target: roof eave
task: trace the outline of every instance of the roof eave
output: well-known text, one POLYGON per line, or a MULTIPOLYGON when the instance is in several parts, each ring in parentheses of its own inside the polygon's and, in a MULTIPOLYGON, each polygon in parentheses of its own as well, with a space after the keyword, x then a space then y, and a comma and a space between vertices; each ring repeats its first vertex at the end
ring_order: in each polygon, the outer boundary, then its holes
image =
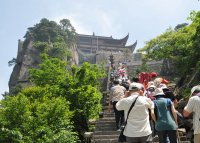
POLYGON ((127 48, 132 52, 130 53, 133 53, 137 45, 137 39, 136 42, 134 44, 127 46, 124 47, 127 48))

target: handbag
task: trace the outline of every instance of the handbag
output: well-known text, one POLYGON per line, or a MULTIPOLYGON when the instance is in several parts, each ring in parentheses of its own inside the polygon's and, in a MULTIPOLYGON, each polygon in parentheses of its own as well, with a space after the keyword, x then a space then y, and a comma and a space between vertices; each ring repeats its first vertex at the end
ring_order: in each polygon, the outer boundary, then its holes
POLYGON ((126 126, 128 117, 131 110, 135 104, 138 97, 139 97, 138 95, 132 104, 128 111, 126 120, 123 127, 122 128, 120 134, 118 138, 118 142, 126 142, 126 137, 123 133, 126 126))
POLYGON ((124 127, 123 127, 118 138, 118 142, 126 142, 126 137, 123 133, 124 131, 124 127))

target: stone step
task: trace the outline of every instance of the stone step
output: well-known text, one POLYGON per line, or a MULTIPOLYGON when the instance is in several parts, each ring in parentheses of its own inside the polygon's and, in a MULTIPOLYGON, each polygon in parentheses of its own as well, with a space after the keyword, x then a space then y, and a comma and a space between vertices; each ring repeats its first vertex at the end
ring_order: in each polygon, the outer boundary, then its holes
POLYGON ((92 139, 91 143, 119 143, 118 140, 118 138, 114 139, 96 139, 94 140, 92 139))
POLYGON ((99 120, 115 120, 115 117, 113 116, 109 117, 105 117, 105 116, 99 120))
POLYGON ((102 118, 98 120, 97 120, 96 124, 97 124, 100 123, 98 124, 105 123, 115 123, 115 118, 113 117, 106 117, 102 118))
POLYGON ((116 115, 112 112, 104 112, 103 117, 114 117, 116 115))
MULTIPOLYGON (((112 107, 110 111, 108 110, 104 110, 104 113, 114 113, 114 109, 112 107)), ((102 108, 106 108, 108 107, 104 107, 102 108)))
POLYGON ((96 122, 97 126, 99 124, 105 124, 103 123, 107 124, 105 123, 110 124, 115 124, 115 120, 111 119, 113 120, 105 119, 102 118, 102 119, 96 122))
POLYGON ((112 135, 93 135, 93 139, 95 140, 96 139, 117 139, 119 135, 120 134, 116 134, 112 135))
POLYGON ((111 121, 109 122, 97 122, 96 125, 95 123, 96 127, 111 127, 115 126, 115 122, 111 121))
POLYGON ((111 131, 116 130, 116 126, 98 126, 100 127, 95 127, 95 131, 111 131))
POLYGON ((96 131, 92 134, 95 135, 119 135, 120 131, 113 130, 115 131, 96 131))
POLYGON ((106 122, 115 121, 115 117, 104 117, 99 120, 96 122, 106 122))
MULTIPOLYGON (((109 108, 108 104, 107 106, 103 106, 103 110, 108 110, 109 108)), ((112 105, 111 108, 112 110, 112 105)))

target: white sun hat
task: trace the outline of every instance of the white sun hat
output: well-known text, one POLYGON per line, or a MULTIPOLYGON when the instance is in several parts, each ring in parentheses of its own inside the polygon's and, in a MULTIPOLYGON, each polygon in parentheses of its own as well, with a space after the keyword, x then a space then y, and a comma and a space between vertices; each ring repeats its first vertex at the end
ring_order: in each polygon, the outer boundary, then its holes
POLYGON ((138 83, 134 82, 129 85, 129 90, 133 90, 137 89, 140 90, 144 88, 144 86, 140 83, 138 83))
POLYGON ((154 97, 155 96, 165 95, 162 89, 163 88, 156 88, 154 93, 154 97))
POLYGON ((198 85, 194 86, 191 90, 191 95, 189 96, 193 96, 192 95, 196 90, 200 91, 200 85, 198 85))

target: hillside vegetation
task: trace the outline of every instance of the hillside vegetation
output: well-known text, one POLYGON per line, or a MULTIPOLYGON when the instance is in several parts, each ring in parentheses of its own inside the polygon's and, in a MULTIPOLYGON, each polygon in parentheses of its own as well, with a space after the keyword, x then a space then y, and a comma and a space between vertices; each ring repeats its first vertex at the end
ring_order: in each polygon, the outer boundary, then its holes
POLYGON ((177 25, 174 29, 170 28, 168 29, 162 34, 147 42, 144 48, 143 48, 139 50, 146 53, 146 55, 145 59, 148 60, 164 60, 173 65, 168 69, 170 74, 174 76, 174 79, 177 84, 176 89, 178 94, 182 94, 182 96, 188 96, 189 94, 188 95, 189 90, 192 86, 200 83, 199 79, 200 77, 200 51, 199 53, 200 45, 200 12, 193 12, 195 11, 191 12, 188 18, 191 22, 190 24, 185 23, 177 25))
POLYGON ((19 88, 5 95, 5 99, 1 101, 0 114, 0 142, 19 143, 39 143, 43 142, 48 143, 58 142, 67 143, 73 143, 84 142, 83 133, 89 130, 88 120, 91 119, 98 118, 101 107, 100 100, 101 102, 102 95, 100 91, 100 81, 105 75, 104 69, 96 65, 92 65, 88 63, 84 63, 82 66, 70 65, 68 61, 71 55, 71 48, 76 42, 76 34, 74 29, 69 20, 65 19, 61 20, 59 25, 55 21, 50 21, 47 19, 42 19, 39 23, 34 26, 29 28, 25 35, 25 41, 32 40, 34 44, 33 48, 40 50, 41 63, 35 68, 29 69, 29 80, 32 86, 19 88))

